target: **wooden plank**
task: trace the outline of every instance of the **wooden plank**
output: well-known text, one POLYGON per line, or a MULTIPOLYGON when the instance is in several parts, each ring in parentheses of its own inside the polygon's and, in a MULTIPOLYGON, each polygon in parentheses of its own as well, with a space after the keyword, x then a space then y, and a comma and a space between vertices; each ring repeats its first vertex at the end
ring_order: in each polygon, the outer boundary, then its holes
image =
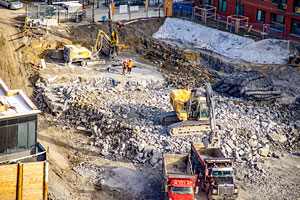
POLYGON ((16 198, 16 193, 15 192, 13 193, 6 194, 0 193, 0 199, 3 200, 15 200, 16 198))
POLYGON ((0 166, 0 176, 5 175, 3 174, 8 174, 12 172, 16 172, 17 170, 17 164, 13 164, 11 165, 4 165, 0 166))
POLYGON ((37 191, 35 190, 30 190, 28 191, 23 191, 23 200, 38 200, 43 199, 43 194, 42 190, 37 191))

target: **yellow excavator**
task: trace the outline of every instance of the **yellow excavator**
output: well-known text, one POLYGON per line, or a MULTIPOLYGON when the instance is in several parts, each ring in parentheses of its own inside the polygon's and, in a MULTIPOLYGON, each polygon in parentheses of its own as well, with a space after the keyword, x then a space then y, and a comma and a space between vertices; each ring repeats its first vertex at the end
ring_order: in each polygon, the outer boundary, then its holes
POLYGON ((210 84, 206 82, 205 88, 185 89, 180 89, 172 90, 169 96, 170 103, 174 110, 170 112, 166 113, 162 116, 162 123, 169 125, 168 128, 170 135, 175 136, 201 134, 204 132, 210 132, 216 130, 213 97, 212 99, 213 92, 210 84))
POLYGON ((111 13, 109 9, 109 17, 110 35, 107 35, 104 31, 100 30, 98 32, 97 38, 94 47, 93 51, 90 51, 86 48, 79 45, 65 45, 64 48, 64 59, 69 65, 73 62, 81 62, 82 67, 83 66, 87 64, 87 62, 98 60, 100 60, 100 52, 103 48, 104 42, 108 43, 109 49, 109 57, 115 56, 118 52, 119 38, 111 20, 111 13))
POLYGON ((104 41, 108 44, 109 48, 109 57, 114 56, 119 53, 118 52, 119 38, 116 31, 114 27, 113 28, 112 18, 111 5, 108 13, 109 19, 108 19, 109 21, 110 37, 101 30, 99 30, 94 48, 94 53, 95 55, 99 55, 100 52, 103 47, 103 41, 104 41))
POLYGON ((118 53, 118 50, 119 38, 114 28, 113 28, 111 32, 111 37, 110 37, 101 30, 99 30, 98 34, 94 48, 94 54, 98 56, 103 47, 103 41, 104 41, 108 44, 109 48, 109 56, 113 56, 118 53))

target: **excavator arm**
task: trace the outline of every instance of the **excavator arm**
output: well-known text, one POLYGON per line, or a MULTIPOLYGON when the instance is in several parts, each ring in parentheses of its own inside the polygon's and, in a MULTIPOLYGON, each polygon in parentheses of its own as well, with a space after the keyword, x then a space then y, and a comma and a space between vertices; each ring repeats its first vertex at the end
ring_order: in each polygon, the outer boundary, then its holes
POLYGON ((118 35, 117 35, 115 30, 112 31, 111 36, 113 37, 110 37, 105 33, 101 30, 99 30, 95 44, 94 48, 94 52, 96 55, 98 51, 99 52, 102 48, 103 42, 102 40, 104 39, 106 43, 111 47, 109 48, 113 48, 119 44, 119 39, 118 35))

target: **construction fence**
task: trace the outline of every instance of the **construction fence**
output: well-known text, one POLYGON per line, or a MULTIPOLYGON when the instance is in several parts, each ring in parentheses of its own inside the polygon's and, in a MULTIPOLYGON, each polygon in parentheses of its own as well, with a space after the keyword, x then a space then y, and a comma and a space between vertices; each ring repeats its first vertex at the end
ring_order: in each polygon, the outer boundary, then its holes
POLYGON ((34 26, 38 26, 42 25, 47 26, 56 26, 60 23, 78 23, 82 21, 83 21, 86 16, 86 11, 82 10, 78 10, 71 12, 67 10, 61 5, 56 5, 36 4, 38 5, 32 4, 34 5, 27 5, 26 12, 26 16, 29 21, 28 25, 34 26))
MULTIPOLYGON (((109 7, 106 1, 90 1, 80 4, 83 6, 76 9, 70 10, 71 6, 67 6, 63 4, 48 5, 44 3, 34 4, 29 4, 26 9, 26 16, 28 20, 28 26, 56 26, 62 23, 81 23, 102 22, 108 20, 109 7)), ((146 6, 142 1, 138 3, 133 1, 123 1, 118 4, 109 4, 114 6, 112 6, 113 21, 126 20, 131 20, 139 18, 162 17, 164 16, 164 12, 163 8, 162 3, 152 3, 146 6)))
POLYGON ((3 200, 18 199, 22 200, 22 199, 26 200, 33 199, 40 199, 47 200, 48 182, 48 161, 43 162, 35 162, 23 163, 4 165, 0 165, 0 199, 3 200))

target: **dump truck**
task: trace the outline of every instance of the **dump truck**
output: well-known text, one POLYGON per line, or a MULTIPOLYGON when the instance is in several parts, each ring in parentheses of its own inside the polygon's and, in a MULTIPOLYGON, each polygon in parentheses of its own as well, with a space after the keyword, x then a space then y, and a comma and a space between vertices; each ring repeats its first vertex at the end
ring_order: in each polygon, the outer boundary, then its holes
POLYGON ((216 130, 215 126, 215 120, 213 96, 213 92, 210 84, 206 82, 205 88, 185 89, 178 89, 172 90, 169 96, 169 100, 172 107, 174 111, 166 113, 162 116, 162 123, 168 125, 168 128, 170 135, 175 136, 190 135, 197 134, 201 134, 206 131, 210 132, 216 130))
POLYGON ((218 200, 220 199, 225 200, 237 199, 238 195, 238 187, 234 184, 233 173, 233 158, 226 158, 222 152, 219 148, 206 148, 203 143, 191 143, 191 161, 193 169, 193 173, 198 175, 198 183, 200 183, 200 187, 207 193, 208 199, 214 199, 218 200))
POLYGON ((197 175, 192 174, 192 169, 191 164, 190 155, 182 154, 163 154, 163 184, 162 182, 165 200, 194 200, 194 189, 197 178, 197 175))

